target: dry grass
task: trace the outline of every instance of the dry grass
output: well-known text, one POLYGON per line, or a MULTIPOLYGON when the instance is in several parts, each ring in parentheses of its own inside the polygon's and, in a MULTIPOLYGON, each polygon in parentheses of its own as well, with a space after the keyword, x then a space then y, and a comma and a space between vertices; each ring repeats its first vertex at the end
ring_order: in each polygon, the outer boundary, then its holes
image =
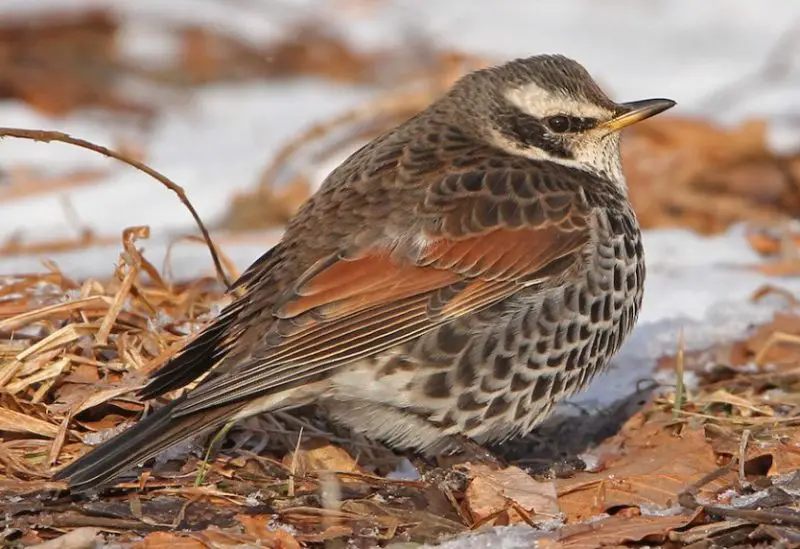
MULTIPOLYGON (((744 532, 783 519, 767 505, 758 515, 728 504, 733 494, 753 493, 770 484, 778 491, 800 466, 800 403, 800 375, 795 364, 800 354, 800 315, 784 314, 743 341, 701 353, 678 354, 678 371, 694 372, 701 382, 680 397, 668 392, 654 400, 622 428, 619 434, 592 451, 598 460, 591 470, 568 473, 559 479, 523 489, 516 473, 499 471, 488 485, 483 469, 469 468, 455 485, 430 481, 391 481, 369 471, 393 466, 379 445, 338 433, 314 415, 280 415, 255 418, 236 429, 222 452, 203 465, 204 446, 193 445, 152 466, 136 480, 122 482, 102 499, 102 507, 116 511, 98 515, 96 502, 59 495, 64 485, 49 480, 51 473, 131 421, 149 405, 131 396, 148 374, 161 365, 228 300, 218 282, 210 278, 179 284, 167 283, 135 246, 148 232, 135 228, 125 231, 118 267, 109 281, 87 280, 78 284, 55 270, 49 274, 6 277, 0 289, 0 399, 0 506, 7 508, 5 527, 29 543, 79 528, 96 528, 124 544, 143 534, 153 543, 219 544, 218 537, 272 548, 275 536, 284 536, 283 543, 315 544, 334 539, 430 541, 483 525, 522 521, 535 524, 553 514, 541 515, 541 506, 525 504, 541 490, 558 493, 557 505, 569 525, 552 543, 590 535, 573 527, 604 511, 615 515, 605 531, 609 539, 629 539, 632 530, 643 538, 702 529, 722 519, 744 532), (691 496, 704 511, 661 518, 640 516, 647 505, 671 506, 701 476, 712 473, 720 465, 730 468, 691 496), (294 527, 290 534, 266 528, 269 521, 294 527), (751 371, 753 360, 770 366, 751 371), (717 367, 708 368, 708 356, 715 356, 717 367), (219 527, 198 536, 210 523, 219 527), (195 533, 170 533, 175 527, 195 533)), ((790 499, 781 503, 788 512, 796 504, 790 499)), ((661 369, 675 367, 666 358, 661 369)))
MULTIPOLYGON (((6 544, 31 545, 71 531, 64 547, 86 547, 100 533, 127 546, 257 547, 364 546, 398 540, 431 541, 491 524, 536 523, 549 516, 538 504, 552 492, 567 525, 548 535, 549 548, 588 547, 601 538, 593 525, 602 524, 604 544, 631 546, 670 543, 670 547, 694 547, 706 537, 721 546, 764 543, 797 535, 798 513, 793 473, 800 467, 800 372, 800 315, 784 314, 743 341, 662 361, 662 367, 698 375, 700 385, 662 393, 595 451, 596 466, 526 483, 511 469, 492 476, 468 468, 418 481, 392 481, 382 476, 398 459, 379 445, 338 430, 310 411, 253 418, 233 430, 222 449, 204 465, 205 443, 197 440, 95 500, 70 498, 50 476, 53 471, 136 419, 151 404, 138 401, 132 394, 230 299, 218 280, 207 278, 173 283, 141 254, 136 243, 148 237, 148 229, 136 226, 123 232, 118 265, 107 279, 74 281, 53 266, 44 274, 10 274, 0 280, 0 538, 6 544), (736 496, 763 491, 783 498, 760 502, 761 511, 736 506, 736 496), (674 516, 649 516, 648 505, 679 505, 688 508, 674 516), (596 524, 583 521, 601 513, 612 515, 596 524)), ((126 66, 112 52, 101 53, 98 44, 112 47, 118 26, 107 14, 93 13, 69 22, 0 27, 0 65, 25 53, 19 44, 38 44, 28 54, 46 58, 59 48, 70 48, 70 65, 41 64, 37 77, 9 71, 0 88, 46 112, 63 113, 88 104, 114 111, 158 112, 120 99, 110 82, 132 73, 162 84, 181 86, 301 75, 393 87, 371 103, 305 130, 274 155, 253 192, 234 199, 225 226, 233 230, 283 225, 312 190, 311 172, 321 165, 422 109, 465 71, 488 63, 488 59, 431 50, 421 64, 383 52, 351 52, 344 40, 311 23, 277 43, 257 46, 201 29, 179 27, 181 53, 173 66, 155 72, 126 66), (56 74, 71 92, 59 98, 35 83, 56 74), (97 81, 75 67, 100 66, 113 77, 97 81), (37 33, 52 36, 52 40, 36 42, 37 33)), ((645 227, 675 225, 713 233, 741 221, 752 222, 751 247, 777 261, 756 267, 770 274, 798 274, 798 237, 781 222, 800 213, 800 155, 775 155, 766 145, 761 121, 724 129, 702 120, 665 119, 642 125, 624 143, 632 197, 645 227)), ((38 244, 41 253, 108 241, 86 233, 81 239, 38 244)), ((63 188, 89 183, 96 174, 78 173, 42 183, 42 188, 63 188)), ((9 242, 0 253, 31 251, 24 243, 9 242)), ((218 269, 235 272, 220 251, 218 269)))

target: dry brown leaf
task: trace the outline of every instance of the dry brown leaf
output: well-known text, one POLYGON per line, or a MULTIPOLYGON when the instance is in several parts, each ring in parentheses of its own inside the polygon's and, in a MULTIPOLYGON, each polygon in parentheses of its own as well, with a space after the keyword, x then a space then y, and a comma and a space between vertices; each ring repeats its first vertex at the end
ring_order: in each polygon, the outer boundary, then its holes
MULTIPOLYGON (((247 547, 256 547, 260 546, 255 539, 250 536, 236 533, 229 531, 223 531, 209 528, 201 532, 196 532, 192 533, 193 537, 203 542, 206 546, 219 549, 247 547)), ((271 549, 276 549, 268 545, 264 547, 271 549)))
MULTIPOLYGON (((747 445, 744 470, 758 475, 765 474, 771 476, 781 475, 800 470, 800 434, 795 433, 795 440, 782 441, 778 440, 766 441, 753 440, 747 445)), ((741 436, 732 432, 728 432, 716 426, 713 430, 707 429, 707 432, 711 439, 711 445, 716 453, 725 456, 729 459, 738 459, 741 452, 741 436)))
POLYGON ((766 405, 754 403, 752 398, 733 394, 724 389, 718 389, 709 394, 700 395, 693 399, 693 405, 700 406, 718 404, 726 404, 737 409, 743 417, 749 417, 753 414, 769 417, 773 417, 775 413, 771 407, 766 405))
MULTIPOLYGON (((288 452, 283 459, 283 464, 290 469, 296 458, 296 469, 295 474, 302 477, 312 472, 320 472, 324 471, 350 473, 363 473, 363 470, 346 450, 331 444, 323 439, 310 439, 302 444, 298 452, 288 452)), ((344 482, 359 480, 351 477, 344 477, 340 480, 344 482)))
POLYGON ((82 402, 75 409, 71 410, 71 415, 76 415, 84 411, 114 399, 119 396, 129 393, 138 389, 143 385, 140 382, 129 386, 111 387, 111 388, 94 391, 82 402))
POLYGON ((464 531, 466 527, 462 523, 452 520, 458 516, 452 513, 442 512, 443 509, 428 505, 429 500, 427 494, 421 494, 425 499, 425 507, 421 509, 408 509, 404 506, 382 501, 378 499, 348 500, 342 502, 340 511, 345 511, 350 519, 365 521, 381 530, 383 539, 390 539, 401 525, 410 527, 408 532, 429 540, 464 531))
POLYGON ((778 277, 795 277, 800 275, 800 260, 795 260, 793 259, 762 264, 754 267, 754 269, 764 275, 778 277))
POLYGON ((758 253, 764 255, 774 255, 780 252, 781 249, 780 240, 772 235, 766 234, 762 232, 751 231, 747 231, 746 238, 751 248, 758 253))
MULTIPOLYGON (((538 481, 522 470, 514 465, 498 471, 489 465, 468 463, 465 467, 469 480, 469 484, 465 493, 464 504, 474 523, 478 523, 509 509, 509 501, 517 505, 531 516, 538 519, 556 516, 560 511, 557 499, 555 486, 552 480, 538 481)), ((509 524, 527 520, 518 512, 508 511, 509 524)))
POLYGON ((167 532, 154 532, 149 534, 138 544, 134 546, 137 549, 207 549, 205 544, 191 536, 178 534, 167 532))
POLYGON ((800 202, 792 169, 796 157, 777 155, 770 151, 766 139, 766 123, 762 120, 754 120, 732 128, 717 125, 705 120, 676 117, 661 117, 637 125, 623 141, 623 163, 632 201, 644 227, 671 226, 689 227, 701 232, 717 232, 725 229, 732 223, 746 221, 774 223, 776 219, 788 219, 800 213, 800 202))
POLYGON ((27 549, 90 549, 97 545, 100 540, 98 539, 101 531, 99 528, 91 527, 80 527, 58 537, 30 547, 27 549))
MULTIPOLYGON (((571 522, 583 520, 613 508, 635 506, 645 504, 668 508, 677 504, 679 495, 695 482, 718 468, 716 456, 711 445, 705 439, 702 431, 685 429, 681 436, 674 435, 662 425, 649 423, 625 441, 625 454, 609 460, 601 473, 580 472, 571 478, 557 481, 559 504, 571 522)), ((705 485, 698 494, 700 499, 711 499, 729 484, 730 474, 705 485)))
POLYGON ((57 361, 47 364, 42 368, 28 376, 22 377, 18 377, 15 381, 5 385, 5 390, 11 394, 14 394, 36 383, 39 383, 54 378, 59 377, 70 364, 69 358, 63 358, 57 361))
POLYGON ((268 526, 273 519, 271 515, 237 515, 236 518, 242 524, 245 534, 257 539, 261 546, 276 549, 300 549, 300 543, 290 534, 284 530, 271 530, 268 526))
POLYGON ((324 543, 341 538, 345 538, 354 535, 353 528, 342 525, 332 525, 326 527, 324 530, 318 533, 310 534, 306 533, 299 536, 303 543, 324 543))
POLYGON ((90 106, 137 114, 149 114, 148 109, 120 96, 117 82, 120 77, 129 76, 132 71, 118 58, 117 39, 118 23, 111 13, 99 10, 70 10, 56 14, 49 9, 36 13, 3 18, 0 28, 0 97, 20 99, 39 111, 53 115, 64 115, 77 108, 90 106))
POLYGON ((659 516, 635 516, 631 517, 615 516, 587 524, 567 526, 560 531, 557 539, 541 546, 548 549, 596 549, 600 547, 608 547, 621 546, 633 542, 645 542, 649 544, 660 544, 665 541, 669 532, 689 524, 695 519, 696 513, 691 515, 659 516))
MULTIPOLYGON (((745 341, 745 345, 750 354, 750 359, 762 352, 773 334, 778 332, 787 334, 800 335, 800 315, 782 312, 777 312, 771 322, 757 327, 745 341)), ((795 353, 799 347, 795 345, 783 345, 779 343, 771 347, 762 358, 765 362, 778 364, 790 362, 796 357, 795 353)))
POLYGON ((222 222, 224 227, 233 231, 239 231, 259 228, 284 226, 311 194, 311 186, 308 180, 304 176, 299 176, 279 189, 261 188, 255 192, 241 193, 232 198, 226 217, 222 222))
POLYGON ((6 203, 12 200, 16 200, 36 195, 54 193, 62 193, 68 190, 90 184, 97 183, 110 173, 106 170, 90 169, 86 170, 80 169, 67 174, 63 174, 55 176, 46 176, 41 174, 31 173, 31 169, 15 169, 10 171, 8 184, 0 187, 0 202, 6 203))
POLYGON ((10 479, 5 478, 0 480, 0 495, 4 496, 30 497, 30 494, 49 492, 57 492, 66 489, 66 482, 62 481, 53 481, 45 479, 24 480, 10 479))

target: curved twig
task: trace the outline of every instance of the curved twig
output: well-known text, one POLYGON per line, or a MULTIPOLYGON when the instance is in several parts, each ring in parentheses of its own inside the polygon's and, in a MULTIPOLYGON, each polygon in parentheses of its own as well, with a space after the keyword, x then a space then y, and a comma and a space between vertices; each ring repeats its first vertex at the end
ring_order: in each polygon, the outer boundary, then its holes
POLYGON ((0 127, 0 137, 13 137, 48 143, 54 141, 65 143, 87 149, 117 160, 129 165, 145 173, 158 181, 175 193, 190 213, 200 230, 209 250, 216 271, 219 278, 229 290, 231 284, 224 270, 209 233, 193 206, 189 201, 182 187, 176 184, 162 174, 143 163, 100 145, 95 144, 83 139, 73 137, 65 133, 56 131, 23 129, 19 128, 0 127))

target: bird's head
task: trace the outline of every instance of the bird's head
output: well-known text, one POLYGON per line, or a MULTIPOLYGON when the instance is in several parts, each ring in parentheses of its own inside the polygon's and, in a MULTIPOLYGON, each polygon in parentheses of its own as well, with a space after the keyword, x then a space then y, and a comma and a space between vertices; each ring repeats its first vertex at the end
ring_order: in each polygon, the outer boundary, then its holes
POLYGON ((542 55, 512 61, 504 65, 475 72, 463 79, 456 87, 455 94, 472 113, 472 117, 479 116, 483 135, 494 145, 512 154, 557 162, 595 173, 624 185, 619 152, 620 129, 660 113, 675 105, 674 101, 667 99, 650 99, 625 103, 617 103, 609 99, 581 64, 560 55, 542 55))

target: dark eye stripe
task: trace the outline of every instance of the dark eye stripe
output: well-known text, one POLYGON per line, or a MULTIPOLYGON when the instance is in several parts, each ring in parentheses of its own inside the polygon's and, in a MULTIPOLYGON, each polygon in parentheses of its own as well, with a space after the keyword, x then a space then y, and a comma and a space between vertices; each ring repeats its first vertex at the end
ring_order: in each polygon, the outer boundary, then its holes
POLYGON ((562 114, 549 117, 543 120, 551 130, 556 133, 574 133, 588 130, 596 126, 598 122, 596 118, 588 118, 572 116, 562 114))
POLYGON ((520 111, 516 111, 504 120, 501 126, 502 132, 510 139, 515 142, 536 147, 545 151, 554 156, 565 158, 570 158, 569 152, 559 140, 555 139, 540 119, 535 118, 520 111))

